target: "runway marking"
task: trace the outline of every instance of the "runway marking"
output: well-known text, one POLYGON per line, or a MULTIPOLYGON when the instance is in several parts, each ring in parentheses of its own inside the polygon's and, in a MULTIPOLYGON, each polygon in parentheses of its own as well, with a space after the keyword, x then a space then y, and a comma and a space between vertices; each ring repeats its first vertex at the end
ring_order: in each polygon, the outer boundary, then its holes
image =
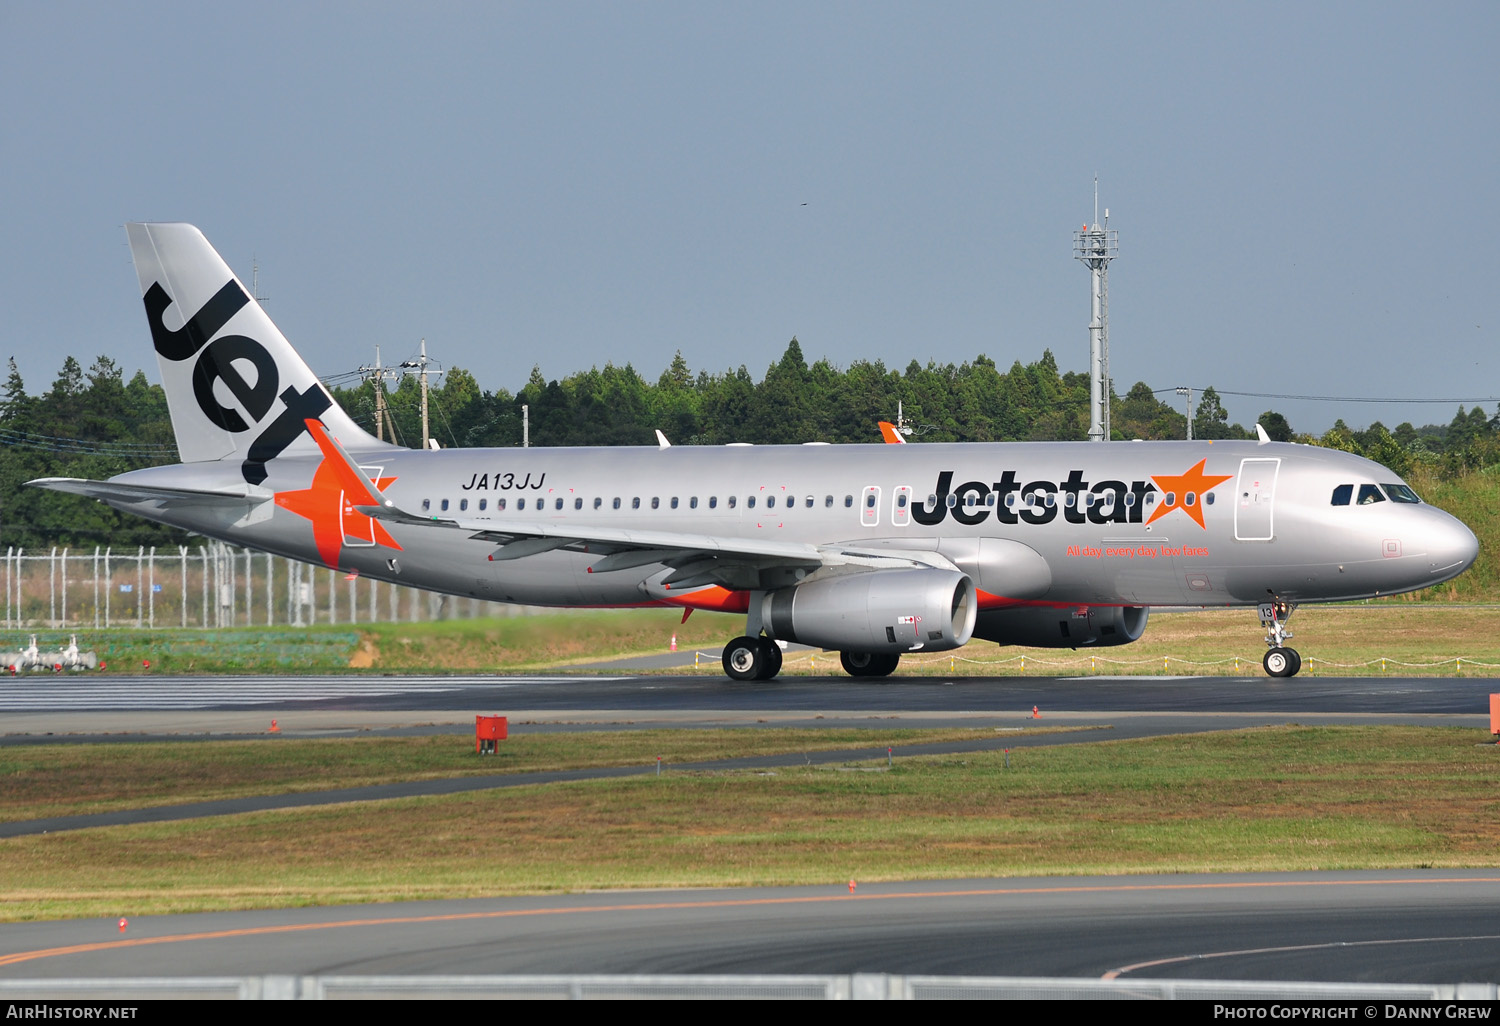
MULTIPOLYGON (((466 689, 503 690, 525 685, 571 682, 575 678, 531 676, 502 678, 429 677, 398 680, 317 681, 297 683, 240 680, 175 682, 169 679, 129 678, 114 680, 23 679, 8 681, 0 677, 0 712, 46 711, 76 709, 191 709, 222 705, 262 705, 279 702, 398 696, 405 694, 440 694, 466 689)), ((605 682, 630 678, 594 678, 605 682)))
POLYGON ((1483 940, 1500 940, 1500 935, 1468 935, 1464 936, 1412 938, 1393 938, 1376 940, 1327 942, 1312 944, 1270 947, 1229 951, 1203 953, 1165 958, 1136 963, 1112 970, 1102 975, 1100 980, 1114 980, 1125 974, 1140 970, 1179 963, 1217 958, 1320 950, 1332 948, 1352 948, 1368 946, 1483 940))
POLYGON ((1209 883, 1137 884, 1036 887, 1007 887, 945 891, 850 895, 842 893, 776 898, 751 898, 540 908, 396 917, 254 927, 88 943, 0 955, 0 966, 59 956, 155 945, 356 927, 370 927, 592 913, 727 908, 823 903, 978 897, 983 896, 1112 893, 1318 887, 1388 887, 1394 885, 1426 885, 1500 883, 1500 876, 1425 879, 1395 878, 1375 880, 1294 881, 1260 881, 1209 883))

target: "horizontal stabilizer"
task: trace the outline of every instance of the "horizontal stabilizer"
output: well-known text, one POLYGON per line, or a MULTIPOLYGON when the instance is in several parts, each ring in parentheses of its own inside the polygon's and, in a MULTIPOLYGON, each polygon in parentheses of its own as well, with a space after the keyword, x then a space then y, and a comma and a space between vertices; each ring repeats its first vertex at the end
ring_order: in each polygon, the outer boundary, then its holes
POLYGON ((81 495, 106 502, 129 504, 155 502, 163 508, 170 507, 241 506, 247 503, 257 504, 273 499, 273 493, 267 489, 249 484, 213 489, 188 489, 145 486, 106 481, 66 478, 43 478, 26 482, 27 486, 46 488, 55 491, 81 495))

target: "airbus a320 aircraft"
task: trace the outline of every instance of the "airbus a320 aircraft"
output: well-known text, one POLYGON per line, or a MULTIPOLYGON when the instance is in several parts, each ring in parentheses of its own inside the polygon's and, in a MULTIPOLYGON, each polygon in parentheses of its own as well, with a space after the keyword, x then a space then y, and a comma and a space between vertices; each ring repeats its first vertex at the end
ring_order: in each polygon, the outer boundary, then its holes
POLYGON ((1264 667, 1272 676, 1293 676, 1302 665, 1285 625, 1297 603, 1355 599, 1415 590, 1454 578, 1476 560, 1478 541, 1463 523, 1424 502, 1392 472, 1361 457, 1317 447, 1261 442, 1038 443, 740 447, 404 449, 374 440, 345 414, 199 231, 187 224, 130 224, 127 229, 182 462, 97 481, 49 478, 29 484, 94 497, 120 510, 252 548, 393 582, 484 599, 557 606, 666 605, 746 614, 746 632, 724 647, 723 670, 736 681, 774 677, 782 664, 778 639, 839 650, 845 670, 857 676, 889 675, 905 652, 954 650, 972 640, 1050 647, 1110 646, 1140 638, 1151 606, 1256 607, 1267 631, 1264 667))

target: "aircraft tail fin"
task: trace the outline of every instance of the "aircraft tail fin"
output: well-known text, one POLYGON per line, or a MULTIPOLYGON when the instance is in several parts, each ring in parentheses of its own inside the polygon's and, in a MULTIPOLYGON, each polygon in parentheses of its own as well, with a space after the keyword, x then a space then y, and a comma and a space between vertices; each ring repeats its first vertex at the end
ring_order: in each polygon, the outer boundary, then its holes
POLYGON ((351 450, 386 447, 357 426, 337 405, 316 376, 197 228, 183 223, 133 223, 126 226, 181 459, 187 463, 239 458, 245 481, 257 485, 266 478, 265 462, 283 454, 315 454, 320 450, 305 425, 309 419, 319 420, 351 450))

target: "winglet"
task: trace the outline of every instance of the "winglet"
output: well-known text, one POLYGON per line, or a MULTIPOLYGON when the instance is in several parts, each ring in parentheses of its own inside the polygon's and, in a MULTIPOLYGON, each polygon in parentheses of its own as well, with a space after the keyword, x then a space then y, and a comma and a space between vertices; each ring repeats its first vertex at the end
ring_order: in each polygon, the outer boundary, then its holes
POLYGON ((1255 425, 1258 437, 1258 444, 1265 444, 1270 442, 1271 440, 1269 436, 1261 424, 1257 422, 1255 425))
POLYGON ((658 443, 659 449, 671 448, 671 444, 664 434, 660 429, 656 429, 655 433, 658 443))
POLYGON ((882 421, 878 422, 881 433, 884 440, 887 444, 905 444, 906 440, 895 425, 891 422, 882 421))
POLYGON ((326 459, 330 461, 351 506, 358 507, 363 506, 394 507, 394 503, 380 495, 370 481, 336 439, 329 435, 325 426, 320 420, 308 418, 304 423, 326 459))

